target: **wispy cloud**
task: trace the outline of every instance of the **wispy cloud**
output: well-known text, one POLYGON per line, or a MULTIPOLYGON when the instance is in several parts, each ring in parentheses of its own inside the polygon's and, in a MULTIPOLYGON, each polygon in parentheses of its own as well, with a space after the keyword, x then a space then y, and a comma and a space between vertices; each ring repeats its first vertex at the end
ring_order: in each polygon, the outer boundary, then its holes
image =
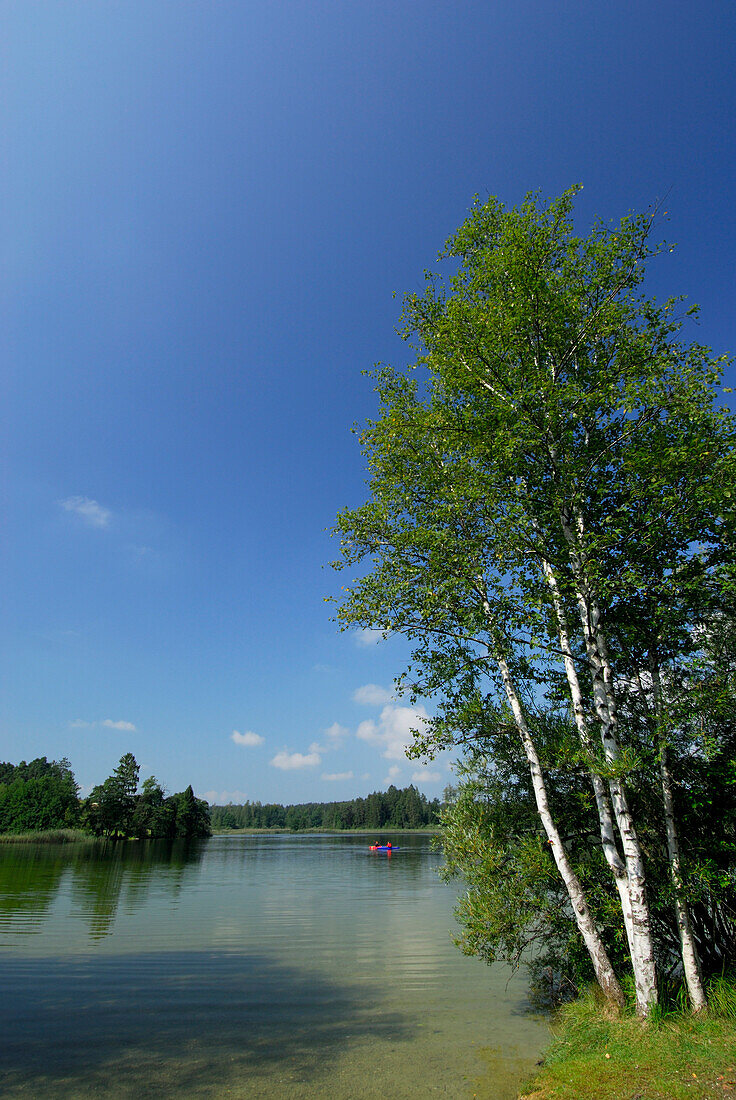
POLYGON ((137 727, 133 723, 123 720, 113 720, 109 718, 101 721, 89 721, 80 719, 76 719, 68 723, 70 729, 91 729, 97 727, 102 727, 124 732, 137 732, 137 727))
POLYGON ((130 560, 134 563, 141 563, 149 561, 157 557, 157 552, 151 547, 144 545, 132 545, 128 547, 128 552, 130 556, 130 560))
POLYGON ((354 775, 352 771, 346 771, 348 772, 334 773, 322 773, 321 779, 330 782, 349 780, 353 779, 354 775))
POLYGON ((350 733, 349 729, 336 722, 323 731, 326 744, 313 743, 310 747, 310 752, 319 752, 323 753, 339 749, 350 733))
POLYGON ((231 735, 231 740, 236 744, 244 746, 252 747, 260 745, 264 743, 264 737, 252 731, 248 731, 241 733, 234 729, 231 735))
POLYGON ((282 770, 294 770, 318 766, 321 762, 321 756, 316 752, 311 752, 307 754, 303 754, 298 752, 290 753, 286 751, 282 751, 275 756, 270 762, 272 766, 276 767, 282 770))
POLYGON ((355 643, 360 648, 367 648, 375 645, 386 637, 386 633, 383 630, 371 628, 363 628, 355 633, 355 643))
POLYGON ((401 769, 398 765, 394 765, 389 768, 387 776, 383 780, 384 785, 388 785, 392 783, 397 779, 398 779, 401 773, 401 769))
POLYGON ((109 526, 112 514, 109 508, 104 507, 94 500, 83 496, 72 496, 58 502, 65 511, 75 514, 89 526, 97 528, 105 528, 109 526))
POLYGON ((381 755, 386 759, 401 760, 405 758, 406 749, 411 743, 413 739, 412 731, 421 729, 428 716, 423 706, 414 708, 389 704, 383 707, 378 723, 372 720, 361 722, 356 732, 356 737, 382 749, 381 755))
POLYGON ((357 704, 372 706, 380 706, 392 701, 393 697, 392 692, 376 684, 370 683, 360 687, 354 692, 353 699, 357 704))
POLYGON ((211 790, 204 793, 203 797, 208 803, 218 805, 225 805, 229 803, 240 804, 244 803, 247 799, 246 793, 240 790, 226 791, 219 791, 211 790))
POLYGON ((425 783, 432 783, 439 782, 443 777, 441 772, 432 770, 428 768, 419 768, 412 773, 411 778, 412 782, 425 783))

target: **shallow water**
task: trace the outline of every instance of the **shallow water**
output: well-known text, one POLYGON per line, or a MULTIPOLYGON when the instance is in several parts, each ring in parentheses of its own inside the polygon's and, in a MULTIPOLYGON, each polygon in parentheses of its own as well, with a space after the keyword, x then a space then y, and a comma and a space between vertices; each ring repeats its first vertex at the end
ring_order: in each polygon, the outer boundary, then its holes
POLYGON ((510 1100, 548 1040, 546 1025, 528 1013, 523 976, 464 957, 452 944, 454 891, 435 875, 439 861, 426 836, 401 837, 394 853, 370 853, 366 836, 322 835, 221 836, 190 845, 152 842, 82 846, 3 846, 0 850, 0 1094, 4 1097, 246 1097, 404 1100, 432 1095, 510 1100))

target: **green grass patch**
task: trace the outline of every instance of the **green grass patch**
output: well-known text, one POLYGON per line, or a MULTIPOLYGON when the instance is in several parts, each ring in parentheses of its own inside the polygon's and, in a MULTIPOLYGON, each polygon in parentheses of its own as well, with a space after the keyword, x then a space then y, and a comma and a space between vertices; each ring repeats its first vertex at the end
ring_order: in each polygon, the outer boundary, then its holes
POLYGON ((49 830, 40 830, 14 834, 10 833, 0 834, 0 843, 7 844, 32 844, 45 843, 60 844, 85 842, 86 843, 95 842, 96 838, 82 830, 72 829, 53 829, 49 830))
POLYGON ((630 1014, 618 1019, 608 1016, 592 993, 560 1010, 553 1025, 554 1040, 546 1054, 543 1066, 535 1080, 527 1086, 520 1100, 713 1100, 736 1095, 736 982, 718 978, 710 987, 710 1010, 698 1017, 675 1011, 660 1010, 657 1019, 645 1024, 630 1014))

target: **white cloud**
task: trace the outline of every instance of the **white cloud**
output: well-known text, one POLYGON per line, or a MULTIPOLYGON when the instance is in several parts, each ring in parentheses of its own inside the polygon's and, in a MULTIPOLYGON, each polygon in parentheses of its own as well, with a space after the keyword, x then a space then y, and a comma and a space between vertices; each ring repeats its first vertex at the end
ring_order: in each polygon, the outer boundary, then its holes
POLYGON ((311 752, 308 754, 303 754, 298 752, 292 753, 283 751, 275 755, 270 762, 272 766, 276 767, 283 770, 293 770, 318 766, 321 762, 321 758, 318 752, 311 752))
POLYGON ((368 628, 364 628, 356 632, 355 637, 356 645, 360 648, 367 648, 375 645, 386 637, 386 632, 380 629, 368 628))
POLYGON ((361 722, 356 732, 356 737, 382 749, 381 755, 387 759, 404 760, 406 748, 413 742, 412 729, 420 729, 428 717, 424 707, 414 708, 389 704, 382 709, 378 724, 372 720, 361 722))
POLYGON ((203 797, 208 803, 218 805, 225 805, 229 803, 242 804, 247 800, 247 796, 245 792, 239 790, 218 792, 211 790, 204 793, 203 797))
POLYGON ((73 496, 58 502, 63 509, 78 516, 91 527, 104 528, 108 527, 112 514, 110 510, 100 505, 97 501, 81 496, 73 496))
POLYGON ((350 780, 354 778, 354 774, 351 770, 346 772, 338 773, 322 773, 321 779, 327 781, 337 781, 350 780))
POLYGON ((156 551, 151 547, 144 545, 130 545, 129 550, 131 560, 135 563, 139 563, 153 559, 156 555, 156 551))
POLYGON ((399 776, 401 772, 401 768, 397 765, 392 765, 389 769, 387 776, 383 780, 384 785, 388 785, 394 782, 399 776))
POLYGON ((345 739, 349 734, 349 729, 336 722, 324 731, 326 737, 331 744, 330 747, 337 748, 345 739))
POLYGON ((442 778, 442 773, 438 771, 433 771, 427 768, 420 768, 412 773, 411 778, 412 782, 423 783, 430 783, 439 782, 442 778))
POLYGON ((115 721, 110 719, 106 719, 100 724, 104 727, 121 731, 132 732, 136 732, 136 727, 133 723, 126 721, 115 721))
POLYGON ((264 738, 260 735, 252 731, 248 731, 241 733, 236 730, 232 730, 231 739, 235 744, 251 747, 253 747, 264 743, 264 738))
POLYGON ((79 719, 69 722, 69 728, 74 729, 91 728, 94 724, 94 723, 79 719))
POLYGON ((392 701, 393 697, 392 693, 379 685, 371 683, 360 687, 354 692, 353 699, 356 703, 363 705, 374 706, 380 706, 392 701))

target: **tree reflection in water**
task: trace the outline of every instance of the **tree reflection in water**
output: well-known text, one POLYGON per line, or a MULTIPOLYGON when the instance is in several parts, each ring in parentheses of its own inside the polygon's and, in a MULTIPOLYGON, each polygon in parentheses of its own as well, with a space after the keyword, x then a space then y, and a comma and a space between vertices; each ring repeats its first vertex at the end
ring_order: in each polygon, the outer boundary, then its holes
POLYGON ((87 922, 90 937, 94 940, 110 934, 120 903, 139 906, 153 886, 167 890, 174 898, 182 889, 190 873, 195 872, 203 857, 207 841, 123 841, 101 840, 79 845, 29 844, 4 846, 0 851, 0 930, 7 934, 34 934, 41 931, 55 897, 63 886, 69 889, 72 913, 87 922))

